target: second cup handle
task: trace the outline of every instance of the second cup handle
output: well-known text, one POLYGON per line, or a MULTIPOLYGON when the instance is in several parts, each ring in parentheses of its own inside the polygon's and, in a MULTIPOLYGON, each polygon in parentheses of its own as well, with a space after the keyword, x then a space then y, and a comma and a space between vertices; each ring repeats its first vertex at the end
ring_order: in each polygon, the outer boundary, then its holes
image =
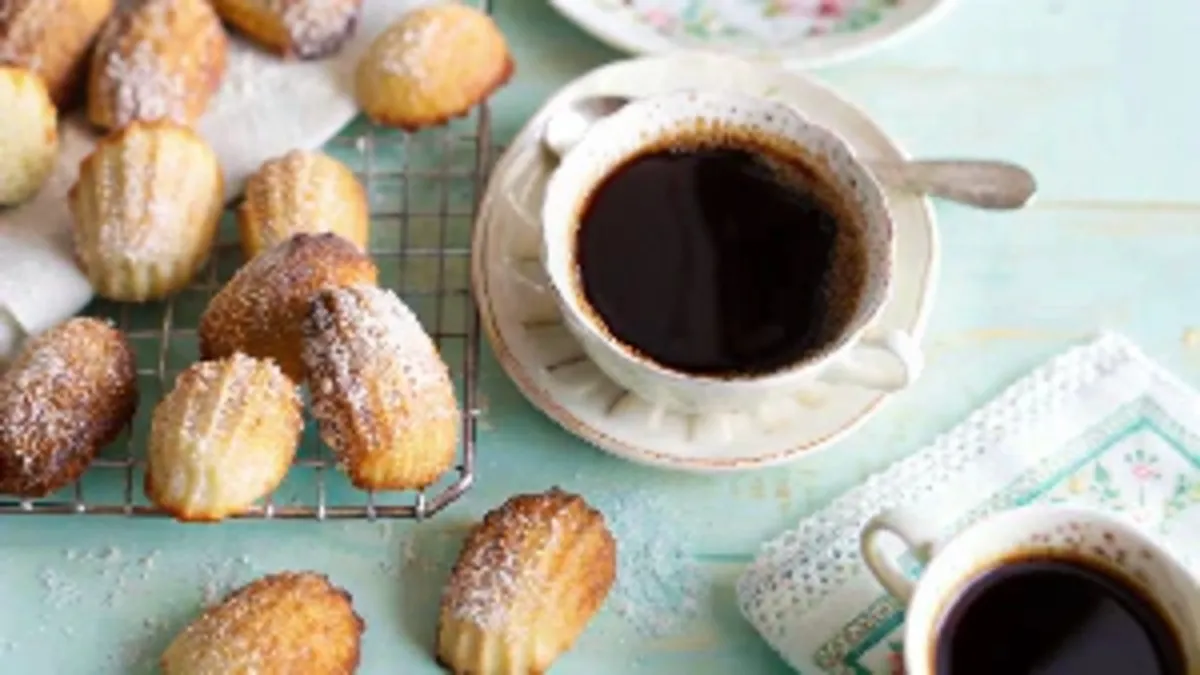
POLYGON ((906 605, 911 601, 915 584, 900 567, 894 558, 886 553, 881 545, 880 536, 886 534, 899 538, 922 565, 927 563, 932 555, 934 537, 926 533, 922 520, 915 512, 898 509, 879 514, 867 522, 860 534, 860 553, 869 570, 889 593, 906 605))
POLYGON ((908 387, 919 377, 924 365, 923 355, 917 342, 908 332, 901 330, 891 330, 881 335, 864 337, 843 356, 832 364, 820 377, 824 383, 838 385, 853 385, 888 392, 897 391, 908 387), (854 360, 854 351, 875 350, 887 354, 897 367, 888 372, 858 364, 854 360))

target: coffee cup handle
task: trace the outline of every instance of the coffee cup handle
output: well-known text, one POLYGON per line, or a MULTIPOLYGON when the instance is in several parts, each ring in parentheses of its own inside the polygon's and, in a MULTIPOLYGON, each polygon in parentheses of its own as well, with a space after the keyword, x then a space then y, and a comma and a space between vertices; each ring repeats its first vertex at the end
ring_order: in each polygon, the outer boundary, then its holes
POLYGON ((907 331, 897 329, 873 336, 864 336, 851 348, 850 352, 833 363, 819 378, 827 384, 857 386, 887 392, 897 391, 907 388, 919 377, 924 365, 924 358, 918 343, 907 331), (869 350, 885 352, 899 367, 885 371, 862 365, 854 360, 854 351, 869 350))
POLYGON ((890 594, 907 605, 913 594, 916 585, 901 568, 893 557, 888 555, 881 546, 880 536, 888 534, 901 540, 920 563, 926 564, 932 556, 935 536, 926 532, 928 518, 921 518, 917 512, 903 509, 897 509, 879 514, 868 521, 860 533, 860 553, 871 573, 890 594))

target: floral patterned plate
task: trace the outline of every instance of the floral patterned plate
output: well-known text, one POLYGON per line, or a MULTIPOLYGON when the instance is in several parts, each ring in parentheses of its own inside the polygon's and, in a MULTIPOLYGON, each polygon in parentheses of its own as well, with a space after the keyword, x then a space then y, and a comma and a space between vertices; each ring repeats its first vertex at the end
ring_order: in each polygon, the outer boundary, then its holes
POLYGON ((653 54, 678 50, 704 50, 782 62, 784 66, 801 67, 824 65, 860 56, 935 20, 949 7, 951 0, 549 0, 560 13, 612 47, 635 54, 653 54))

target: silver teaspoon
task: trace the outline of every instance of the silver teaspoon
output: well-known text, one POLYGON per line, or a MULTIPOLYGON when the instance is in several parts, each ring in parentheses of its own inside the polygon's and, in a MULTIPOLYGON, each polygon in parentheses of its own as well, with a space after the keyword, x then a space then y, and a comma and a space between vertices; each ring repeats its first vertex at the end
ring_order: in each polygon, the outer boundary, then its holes
MULTIPOLYGON (((1014 163, 995 160, 913 160, 902 162, 867 161, 868 166, 880 182, 891 187, 941 198, 963 204, 991 210, 1009 210, 1023 208, 1037 191, 1036 180, 1030 171, 1014 163)), ((580 141, 594 123, 624 107, 632 99, 618 96, 594 96, 576 100, 551 116, 544 127, 542 140, 545 147, 556 156, 560 158, 580 141)))

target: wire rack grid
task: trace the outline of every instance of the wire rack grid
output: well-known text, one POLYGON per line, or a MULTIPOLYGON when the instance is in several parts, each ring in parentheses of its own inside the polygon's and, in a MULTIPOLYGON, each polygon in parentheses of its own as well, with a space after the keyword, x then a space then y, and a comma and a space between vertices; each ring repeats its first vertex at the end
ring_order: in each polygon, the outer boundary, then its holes
MULTIPOLYGON (((424 491, 401 493, 366 493, 351 486, 309 419, 298 454, 285 482, 272 494, 239 518, 273 519, 429 518, 462 496, 474 482, 480 326, 469 289, 470 241, 477 199, 485 184, 492 151, 488 107, 483 103, 467 117, 443 128, 412 134, 379 128, 363 121, 355 122, 323 149, 350 167, 362 182, 370 198, 372 230, 369 250, 379 270, 380 284, 393 289, 411 307, 434 338, 453 373, 463 414, 457 467, 424 491)), ((231 207, 223 219, 218 240, 208 264, 191 287, 167 302, 133 306, 97 300, 85 313, 112 319, 125 333, 136 351, 141 400, 136 418, 121 439, 103 450, 80 480, 46 499, 21 500, 0 496, 0 514, 79 514, 153 517, 166 515, 143 496, 145 450, 152 410, 180 373, 198 359, 197 322, 208 301, 243 263, 231 207)))

